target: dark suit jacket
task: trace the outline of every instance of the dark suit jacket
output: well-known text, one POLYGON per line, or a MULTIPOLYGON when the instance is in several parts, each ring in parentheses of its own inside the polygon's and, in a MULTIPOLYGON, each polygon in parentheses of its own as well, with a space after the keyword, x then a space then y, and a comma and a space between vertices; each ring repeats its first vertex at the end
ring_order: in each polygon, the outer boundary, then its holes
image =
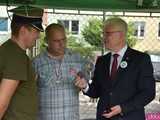
POLYGON ((111 107, 116 105, 120 105, 122 109, 123 117, 122 115, 118 115, 110 119, 113 120, 120 120, 117 118, 121 117, 124 120, 145 120, 144 107, 147 104, 154 99, 155 95, 155 81, 153 75, 153 69, 151 61, 149 55, 132 49, 128 48, 123 57, 121 62, 126 60, 127 64, 127 67, 123 68, 122 69, 121 64, 118 69, 117 74, 114 80, 110 80, 109 78, 109 74, 110 62, 111 53, 105 55, 98 58, 97 62, 96 62, 94 74, 93 81, 91 85, 89 85, 89 90, 86 94, 91 97, 95 98, 99 98, 97 109, 97 120, 110 120, 103 117, 102 118, 102 113, 107 109, 111 107))

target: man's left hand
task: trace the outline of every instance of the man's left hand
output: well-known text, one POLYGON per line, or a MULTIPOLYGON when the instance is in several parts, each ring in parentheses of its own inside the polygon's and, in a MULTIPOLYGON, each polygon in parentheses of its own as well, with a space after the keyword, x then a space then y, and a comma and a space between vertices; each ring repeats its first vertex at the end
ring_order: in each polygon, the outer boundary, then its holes
POLYGON ((106 118, 110 118, 121 113, 122 111, 121 107, 119 106, 121 105, 118 105, 111 107, 111 112, 107 113, 106 114, 104 110, 104 113, 101 115, 104 116, 106 118))

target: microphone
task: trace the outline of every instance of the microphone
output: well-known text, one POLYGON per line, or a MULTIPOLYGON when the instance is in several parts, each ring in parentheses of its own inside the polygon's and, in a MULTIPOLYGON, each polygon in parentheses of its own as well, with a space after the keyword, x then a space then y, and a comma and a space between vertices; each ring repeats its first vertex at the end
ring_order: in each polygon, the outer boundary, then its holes
POLYGON ((80 70, 77 74, 81 79, 84 78, 85 78, 85 74, 81 71, 80 70))

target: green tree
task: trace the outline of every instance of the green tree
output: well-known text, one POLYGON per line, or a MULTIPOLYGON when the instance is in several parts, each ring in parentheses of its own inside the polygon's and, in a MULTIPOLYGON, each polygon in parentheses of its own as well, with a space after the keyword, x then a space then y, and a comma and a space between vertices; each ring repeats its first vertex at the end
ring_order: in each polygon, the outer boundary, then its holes
POLYGON ((137 39, 134 35, 135 30, 134 26, 135 25, 131 22, 128 23, 128 27, 127 40, 127 44, 131 47, 132 47, 136 44, 137 40, 137 39))
POLYGON ((82 29, 82 34, 85 40, 86 41, 91 45, 99 49, 99 51, 102 46, 102 27, 103 23, 102 25, 102 20, 100 20, 96 18, 93 19, 89 19, 88 22, 89 23, 85 25, 83 31, 82 29))
POLYGON ((40 52, 46 49, 47 45, 47 42, 45 38, 45 34, 41 32, 40 34, 40 38, 39 42, 40 52))
POLYGON ((81 56, 85 57, 86 58, 92 58, 93 57, 93 53, 94 47, 92 47, 86 46, 84 42, 80 41, 77 37, 70 35, 68 35, 67 44, 68 48, 72 49, 72 50, 81 54, 81 56))
MULTIPOLYGON (((96 19, 98 18, 93 18, 95 19, 89 19, 88 24, 85 25, 83 31, 82 29, 82 34, 86 42, 87 41, 90 45, 94 46, 100 50, 102 46, 102 28, 103 24, 102 20, 96 19)), ((133 47, 136 43, 137 40, 135 36, 134 35, 134 27, 132 23, 128 23, 128 29, 127 38, 127 42, 130 47, 133 47)))

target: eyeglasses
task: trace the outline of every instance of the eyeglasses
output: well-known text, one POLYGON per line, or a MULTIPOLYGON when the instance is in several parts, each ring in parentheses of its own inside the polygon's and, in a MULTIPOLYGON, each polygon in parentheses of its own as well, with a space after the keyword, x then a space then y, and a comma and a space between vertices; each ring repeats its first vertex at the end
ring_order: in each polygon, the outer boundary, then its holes
POLYGON ((112 31, 108 32, 104 32, 104 35, 107 35, 105 36, 109 35, 113 35, 118 34, 123 32, 121 31, 112 31))

